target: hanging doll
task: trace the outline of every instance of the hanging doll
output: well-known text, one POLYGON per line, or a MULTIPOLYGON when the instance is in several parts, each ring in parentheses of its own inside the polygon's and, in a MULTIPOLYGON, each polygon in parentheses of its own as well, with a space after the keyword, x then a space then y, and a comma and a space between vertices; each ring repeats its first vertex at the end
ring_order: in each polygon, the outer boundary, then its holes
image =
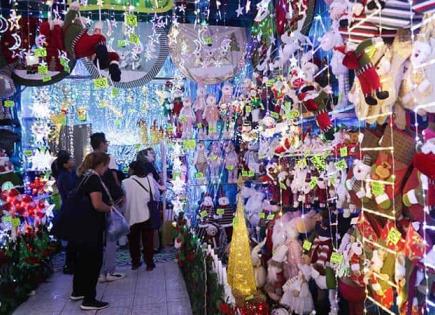
POLYGON ((221 191, 218 201, 218 207, 215 212, 214 217, 215 221, 221 229, 224 229, 228 243, 231 242, 233 229, 233 221, 235 208, 231 207, 230 205, 228 197, 221 191))
POLYGON ((303 263, 302 254, 303 252, 301 244, 298 238, 299 234, 295 226, 293 221, 291 221, 286 224, 286 245, 288 249, 287 254, 287 260, 284 266, 284 275, 286 279, 291 279, 298 276, 299 272, 298 265, 303 263))
POLYGON ((227 169, 228 175, 228 181, 227 179, 228 184, 234 184, 237 182, 238 170, 238 156, 235 150, 234 144, 231 140, 224 145, 225 155, 225 161, 224 159, 225 166, 226 171, 227 169))
POLYGON ((200 182, 205 183, 206 181, 206 173, 208 166, 207 149, 206 151, 205 145, 203 142, 199 142, 201 143, 198 143, 194 157, 194 161, 193 161, 197 171, 197 178, 200 182))
POLYGON ((204 123, 205 121, 203 117, 203 115, 206 105, 206 90, 204 86, 198 86, 196 99, 193 105, 193 109, 195 113, 197 127, 200 129, 204 127, 204 123))
POLYGON ((193 125, 196 119, 195 114, 192 108, 192 102, 190 98, 188 97, 184 97, 183 100, 183 107, 180 112, 179 120, 179 124, 181 124, 182 130, 182 138, 189 138, 193 136, 193 125))
POLYGON ((88 34, 88 30, 81 21, 79 11, 81 5, 77 2, 73 2, 70 6, 65 18, 63 26, 64 42, 67 53, 70 58, 77 59, 95 56, 94 63, 101 69, 108 69, 112 81, 117 82, 121 81, 121 72, 119 66, 119 55, 114 52, 108 52, 106 44, 106 38, 101 33, 101 27, 95 29, 92 35, 88 34))
POLYGON ((266 271, 263 265, 262 266, 261 256, 260 252, 266 241, 266 237, 263 241, 258 244, 252 249, 251 254, 252 264, 253 264, 256 283, 257 288, 261 288, 265 285, 266 281, 266 275, 267 277, 266 271))
POLYGON ((212 182, 214 182, 218 180, 220 176, 221 169, 222 163, 222 151, 219 142, 216 141, 211 144, 211 149, 208 156, 208 163, 210 171, 210 178, 212 182))
POLYGON ((221 118, 224 122, 228 122, 232 120, 233 118, 232 98, 233 90, 233 86, 229 83, 227 82, 223 84, 222 90, 222 94, 221 98, 219 102, 219 108, 220 110, 221 118))
POLYGON ((206 106, 203 115, 203 119, 207 120, 208 128, 208 133, 211 138, 215 138, 217 135, 217 123, 219 119, 219 110, 217 104, 216 97, 213 95, 209 94, 206 99, 206 106))

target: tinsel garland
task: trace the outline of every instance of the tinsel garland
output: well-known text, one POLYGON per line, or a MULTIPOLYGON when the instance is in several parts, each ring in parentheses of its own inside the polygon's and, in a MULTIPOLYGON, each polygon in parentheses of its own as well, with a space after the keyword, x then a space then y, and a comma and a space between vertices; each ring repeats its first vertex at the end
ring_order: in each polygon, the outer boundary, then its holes
POLYGON ((15 241, 10 240, 0 248, 0 314, 9 314, 20 304, 28 298, 30 292, 33 290, 52 273, 51 257, 59 248, 56 242, 52 241, 49 237, 48 232, 45 226, 40 226, 35 230, 29 230, 26 234, 18 236, 15 241))

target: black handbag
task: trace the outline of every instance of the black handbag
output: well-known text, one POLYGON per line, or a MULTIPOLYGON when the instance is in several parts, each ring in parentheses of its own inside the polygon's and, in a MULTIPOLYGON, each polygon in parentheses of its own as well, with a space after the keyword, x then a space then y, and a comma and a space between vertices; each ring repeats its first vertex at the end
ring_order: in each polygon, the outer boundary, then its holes
POLYGON ((150 200, 147 204, 150 214, 150 221, 149 219, 150 228, 155 229, 159 229, 161 225, 161 218, 159 208, 159 203, 156 201, 154 201, 152 190, 150 182, 148 178, 147 179, 150 189, 151 190, 149 190, 138 181, 137 180, 133 178, 133 180, 141 186, 146 192, 150 193, 150 200))
POLYGON ((56 238, 61 239, 80 244, 80 243, 96 245, 102 242, 103 238, 103 234, 105 227, 105 214, 97 211, 93 208, 90 196, 83 191, 82 186, 90 178, 90 174, 85 176, 77 187, 69 193, 56 220, 54 220, 51 232, 56 238))

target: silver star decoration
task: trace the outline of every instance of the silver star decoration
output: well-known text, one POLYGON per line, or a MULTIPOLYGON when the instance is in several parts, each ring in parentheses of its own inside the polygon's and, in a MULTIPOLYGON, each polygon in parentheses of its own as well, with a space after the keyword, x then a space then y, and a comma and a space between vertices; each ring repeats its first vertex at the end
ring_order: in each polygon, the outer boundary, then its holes
POLYGON ((175 16, 173 16, 172 21, 172 25, 175 27, 179 26, 178 18, 175 16))
POLYGON ((12 31, 15 29, 15 30, 19 30, 20 28, 19 22, 21 18, 21 15, 17 15, 15 10, 11 10, 11 13, 9 18, 8 21, 10 23, 10 27, 9 30, 12 31))
POLYGON ((242 15, 243 15, 243 8, 240 3, 241 2, 239 2, 237 10, 236 9, 237 17, 238 17, 242 15))
POLYGON ((160 34, 158 34, 155 32, 151 35, 147 37, 151 40, 152 43, 158 43, 159 41, 160 34))
POLYGON ((185 13, 186 7, 186 5, 182 4, 178 6, 177 7, 178 11, 181 12, 185 13))
POLYGON ((298 62, 298 61, 293 55, 290 59, 290 66, 292 67, 296 67, 298 62))

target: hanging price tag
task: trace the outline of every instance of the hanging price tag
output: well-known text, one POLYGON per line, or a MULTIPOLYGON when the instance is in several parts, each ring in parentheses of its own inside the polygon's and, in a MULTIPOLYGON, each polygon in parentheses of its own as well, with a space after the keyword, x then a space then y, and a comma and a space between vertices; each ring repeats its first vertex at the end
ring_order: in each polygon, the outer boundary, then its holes
POLYGON ((280 115, 276 112, 271 112, 271 114, 270 114, 272 118, 277 119, 281 118, 280 117, 280 115))
POLYGON ((131 27, 136 27, 138 23, 137 18, 137 16, 132 14, 130 14, 126 16, 126 24, 131 27))
POLYGON ((300 115, 299 111, 297 111, 293 110, 293 111, 288 112, 287 116, 290 120, 298 118, 300 115))
POLYGON ((187 139, 189 140, 184 140, 183 142, 183 146, 185 150, 191 150, 195 149, 196 145, 196 143, 194 139, 187 139))
POLYGON ((118 40, 117 43, 118 48, 124 48, 128 45, 128 41, 126 40, 118 40))
POLYGON ((279 184, 281 190, 286 190, 287 188, 285 184, 281 182, 279 184))
POLYGON ((236 216, 233 220, 232 225, 233 223, 233 227, 234 226, 238 224, 238 219, 236 216))
POLYGON ((206 36, 204 37, 204 41, 207 45, 211 46, 213 43, 213 38, 210 36, 206 36))
POLYGON ((312 245, 312 243, 310 241, 306 240, 304 240, 303 247, 304 250, 309 251, 311 249, 312 245))
POLYGON ((217 131, 217 129, 212 127, 210 129, 209 127, 209 132, 212 133, 216 133, 217 131))
POLYGON ((267 216, 267 220, 271 221, 272 220, 273 220, 275 216, 276 215, 272 213, 267 216))
POLYGON ((348 149, 347 147, 344 147, 340 148, 340 155, 341 157, 345 157, 348 156, 348 149))
POLYGON ((224 215, 225 211, 226 210, 222 208, 218 208, 216 211, 216 214, 221 216, 224 215))
POLYGON ((336 264, 336 265, 340 264, 343 260, 343 256, 342 254, 337 252, 333 252, 331 256, 330 261, 332 264, 336 264))
POLYGON ((266 81, 266 86, 269 87, 273 86, 274 82, 274 80, 272 79, 268 79, 270 80, 266 81))
POLYGON ((173 172, 173 178, 174 180, 180 177, 181 177, 181 172, 173 172))
POLYGON ((44 76, 42 79, 43 82, 48 82, 52 79, 51 76, 44 76))
POLYGON ((174 129, 172 125, 168 125, 167 128, 166 127, 168 133, 173 133, 174 129))
POLYGON ((226 168, 228 171, 232 171, 236 168, 232 165, 227 165, 226 168))
POLYGON ((36 48, 34 52, 34 55, 37 57, 45 57, 47 56, 47 52, 46 48, 42 47, 38 48, 36 48))
POLYGON ((254 296, 252 295, 248 296, 245 298, 245 301, 253 300, 254 298, 254 296))
POLYGON ((197 179, 201 179, 204 178, 204 174, 202 172, 198 172, 195 174, 195 178, 197 179))
POLYGON ((309 183, 310 188, 313 189, 317 186, 318 180, 318 178, 316 177, 312 177, 310 182, 309 183))
POLYGON ((203 128, 203 124, 202 123, 198 123, 197 126, 198 129, 202 129, 203 128))
POLYGON ((355 225, 358 224, 359 217, 356 217, 352 218, 352 219, 350 223, 351 225, 355 225))
POLYGON ((402 237, 401 233, 395 228, 391 228, 389 232, 387 237, 388 241, 394 244, 395 245, 399 242, 402 237))
POLYGON ((19 226, 21 222, 19 218, 13 218, 12 221, 12 226, 15 228, 19 226))
POLYGON ((260 212, 259 214, 259 218, 261 219, 265 219, 266 218, 266 214, 264 212, 260 212))
POLYGON ((101 77, 93 80, 95 90, 96 89, 104 89, 109 87, 108 79, 105 77, 101 77))
POLYGON ((311 161, 316 168, 320 171, 324 171, 326 169, 326 165, 325 160, 321 155, 316 155, 311 158, 311 161))
POLYGON ((10 100, 5 100, 3 104, 4 107, 9 108, 13 107, 15 105, 14 101, 10 100))
POLYGON ((385 187, 383 183, 375 182, 371 182, 371 185, 372 193, 376 196, 382 195, 385 191, 385 187))
POLYGON ((307 166, 307 162, 305 158, 302 159, 298 161, 297 162, 297 166, 300 168, 305 168, 307 166))
POLYGON ((25 156, 29 157, 33 155, 33 151, 31 150, 24 150, 23 153, 25 156))
POLYGON ((336 168, 339 170, 343 170, 347 168, 347 164, 345 160, 343 159, 340 160, 335 163, 336 168))
POLYGON ((255 174, 254 171, 250 171, 250 170, 248 171, 242 171, 242 177, 254 177, 255 174))
POLYGON ((114 121, 114 125, 117 127, 120 127, 122 123, 123 122, 119 119, 117 119, 114 121))
POLYGON ((331 185, 335 185, 336 184, 336 180, 337 180, 335 176, 334 175, 329 178, 329 182, 331 185))
POLYGON ((200 217, 203 218, 204 218, 208 216, 208 212, 205 210, 204 210, 200 212, 200 217))
POLYGON ((38 68, 38 74, 43 75, 47 74, 48 73, 48 69, 47 65, 39 65, 38 68))
POLYGON ((113 86, 111 93, 112 96, 115 97, 119 95, 119 89, 114 87, 113 86))
POLYGON ((247 113, 251 113, 252 111, 252 110, 251 106, 247 105, 246 107, 245 105, 245 112, 247 113))
POLYGON ((129 37, 130 44, 131 43, 136 44, 136 45, 140 44, 140 39, 138 35, 136 34, 131 34, 129 37))
POLYGON ((3 216, 2 218, 2 222, 5 223, 12 223, 12 217, 10 216, 3 216))

